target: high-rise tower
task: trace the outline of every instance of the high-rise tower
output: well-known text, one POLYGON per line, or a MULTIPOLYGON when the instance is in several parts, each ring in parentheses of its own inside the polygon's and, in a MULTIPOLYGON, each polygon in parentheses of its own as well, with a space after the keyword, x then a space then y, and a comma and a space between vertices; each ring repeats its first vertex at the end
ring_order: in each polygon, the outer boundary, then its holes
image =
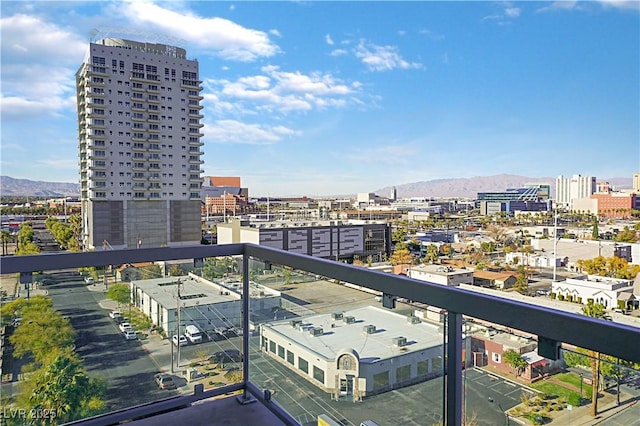
POLYGON ((201 238, 200 190, 202 183, 201 118, 201 85, 197 60, 188 60, 184 49, 168 45, 109 38, 89 44, 89 50, 76 75, 79 141, 79 152, 84 248, 90 249, 107 244, 114 248, 154 247, 198 244, 201 238))

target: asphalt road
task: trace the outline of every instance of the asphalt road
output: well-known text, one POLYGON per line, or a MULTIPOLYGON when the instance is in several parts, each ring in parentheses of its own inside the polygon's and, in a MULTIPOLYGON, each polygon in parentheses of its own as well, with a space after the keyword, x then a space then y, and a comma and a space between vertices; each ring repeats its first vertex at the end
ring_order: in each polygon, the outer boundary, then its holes
POLYGON ((57 272, 49 274, 55 283, 47 286, 55 308, 59 310, 63 316, 68 316, 73 327, 77 331, 76 349, 90 375, 104 378, 108 385, 106 398, 109 409, 114 410, 164 398, 176 391, 162 391, 154 384, 153 375, 158 372, 158 367, 143 349, 139 340, 128 341, 123 338, 114 321, 108 317, 108 312, 98 304, 104 297, 102 292, 89 291, 79 275, 74 272, 57 272))

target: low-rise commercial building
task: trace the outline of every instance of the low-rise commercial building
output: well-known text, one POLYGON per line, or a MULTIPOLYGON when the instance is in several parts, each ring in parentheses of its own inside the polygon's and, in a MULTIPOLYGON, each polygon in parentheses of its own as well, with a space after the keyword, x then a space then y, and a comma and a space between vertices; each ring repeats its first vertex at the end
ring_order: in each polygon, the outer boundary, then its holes
POLYGON ((243 243, 252 243, 307 255, 335 260, 351 260, 356 256, 361 259, 367 259, 370 255, 372 261, 378 261, 390 255, 391 247, 391 225, 386 222, 352 223, 337 221, 268 222, 254 222, 233 220, 229 223, 219 224, 217 228, 218 244, 243 243))
MULTIPOLYGON (((242 308, 242 289, 239 283, 230 283, 226 285, 206 280, 194 274, 180 277, 166 277, 154 279, 132 281, 130 285, 133 304, 151 319, 154 324, 170 334, 178 334, 186 325, 194 325, 206 333, 210 332, 219 327, 226 328, 241 326, 242 308), (180 307, 180 327, 178 327, 178 303, 180 307)), ((257 314, 261 312, 271 312, 275 308, 280 308, 280 292, 271 289, 256 283, 251 283, 251 310, 257 314)))
POLYGON ((356 401, 368 396, 426 380, 443 374, 444 337, 438 326, 426 323, 415 317, 407 317, 378 307, 369 306, 342 312, 312 315, 290 320, 261 324, 261 350, 267 355, 278 361, 323 390, 331 394, 333 398, 345 397, 356 401))
POLYGON ((407 274, 408 277, 424 281, 450 286, 458 286, 461 284, 473 284, 473 270, 465 268, 456 268, 450 265, 422 264, 421 265, 413 266, 408 269, 407 274))
POLYGON ((640 301, 640 280, 637 276, 638 285, 634 286, 634 280, 614 278, 592 275, 584 275, 552 283, 552 295, 559 299, 585 304, 592 302, 600 304, 607 308, 612 309, 622 307, 626 309, 638 309, 640 301))

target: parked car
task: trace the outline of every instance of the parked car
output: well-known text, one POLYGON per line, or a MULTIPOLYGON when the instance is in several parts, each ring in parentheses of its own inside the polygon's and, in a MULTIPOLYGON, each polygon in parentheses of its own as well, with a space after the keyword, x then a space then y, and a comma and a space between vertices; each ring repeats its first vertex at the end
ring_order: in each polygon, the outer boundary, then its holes
POLYGON ((175 345, 184 346, 188 344, 188 340, 187 339, 184 335, 179 335, 181 336, 174 335, 172 338, 172 340, 175 345))
POLYGON ((131 327, 130 329, 126 329, 123 333, 124 338, 127 340, 136 340, 137 338, 137 333, 131 327))
POLYGON ((241 362, 243 359, 242 353, 236 349, 227 349, 229 350, 220 351, 213 354, 209 359, 209 361, 217 363, 222 363, 241 362))
POLYGON ((177 387, 176 383, 172 376, 168 374, 164 373, 158 373, 154 375, 154 379, 156 383, 160 389, 176 389, 177 387))
POLYGON ((87 284, 94 284, 94 280, 93 277, 89 276, 86 276, 88 277, 84 277, 86 278, 84 279, 87 284))
POLYGON ((114 311, 116 310, 109 312, 109 317, 113 319, 122 318, 122 315, 120 311, 114 311))
POLYGON ((119 327, 120 331, 124 332, 127 329, 133 329, 133 328, 129 322, 123 322, 119 324, 119 327))

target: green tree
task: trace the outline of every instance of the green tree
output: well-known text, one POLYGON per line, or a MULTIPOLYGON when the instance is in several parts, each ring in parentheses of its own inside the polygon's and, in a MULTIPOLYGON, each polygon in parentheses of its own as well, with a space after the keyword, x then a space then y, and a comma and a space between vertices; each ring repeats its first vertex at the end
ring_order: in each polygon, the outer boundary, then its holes
POLYGON ((125 284, 112 284, 109 288, 105 294, 106 297, 118 303, 118 305, 125 305, 130 303, 130 293, 131 293, 129 285, 125 284))
POLYGON ((521 264, 518 268, 518 276, 515 283, 513 287, 517 292, 524 295, 528 295, 529 287, 527 272, 527 268, 521 264))
MULTIPOLYGON (((590 413, 592 417, 597 416, 598 410, 597 406, 598 400, 598 394, 600 378, 600 353, 596 351, 590 350, 588 354, 591 359, 592 385, 592 403, 590 413)), ((583 307, 582 311, 584 315, 595 318, 604 318, 605 312, 605 307, 602 305, 591 301, 583 307)))
POLYGON ((34 232, 32 227, 29 222, 24 222, 20 227, 17 237, 17 247, 15 251, 15 255, 28 255, 39 254, 40 250, 38 246, 33 243, 33 238, 34 232))
POLYGON ((503 354, 503 358, 506 364, 514 368, 516 378, 522 374, 526 368, 528 364, 524 357, 519 353, 512 349, 507 349, 503 354))
MULTIPOLYGON (((61 353, 48 366, 34 373, 34 378, 31 382, 33 385, 28 394, 29 411, 36 413, 40 410, 50 410, 56 413, 56 417, 52 423, 58 424, 80 419, 89 415, 95 415, 106 410, 106 405, 102 399, 106 389, 106 385, 103 380, 91 379, 86 372, 77 356, 72 353, 61 353)), ((43 420, 31 418, 37 423, 43 420)))
POLYGON ((409 264, 413 264, 414 256, 410 252, 405 244, 396 244, 396 247, 391 255, 389 260, 392 265, 409 264))
POLYGON ((184 272, 180 266, 181 265, 173 264, 169 269, 168 273, 170 277, 171 276, 180 276, 184 275, 184 272))
POLYGON ((2 245, 2 255, 4 256, 8 254, 8 244, 13 241, 13 237, 10 232, 6 231, 7 230, 3 230, 0 232, 0 236, 2 245))
POLYGON ((437 246, 433 244, 429 244, 427 247, 426 251, 425 260, 431 263, 435 263, 438 260, 439 256, 439 251, 437 246))
POLYGON ((640 265, 629 264, 627 260, 616 256, 606 258, 602 256, 599 256, 595 258, 585 260, 580 258, 577 262, 578 266, 589 274, 594 275, 624 279, 634 279, 637 274, 640 273, 640 265))
POLYGON ((140 269, 142 279, 148 279, 159 278, 163 276, 162 271, 159 265, 153 264, 152 265, 142 266, 140 269))
POLYGON ((15 316, 20 316, 22 320, 9 339, 14 347, 14 356, 23 357, 30 354, 38 365, 43 365, 59 352, 71 347, 75 340, 75 333, 67 318, 63 318, 61 314, 53 308, 51 299, 39 295, 29 299, 19 299, 3 306, 2 311, 3 320, 15 316))
POLYGON ((627 226, 625 226, 622 231, 621 231, 614 237, 614 241, 619 242, 632 243, 636 243, 638 240, 637 234, 638 230, 636 229, 631 229, 627 226))
POLYGON ((599 233, 597 217, 593 219, 592 230, 592 239, 594 240, 598 240, 599 238, 599 233))

